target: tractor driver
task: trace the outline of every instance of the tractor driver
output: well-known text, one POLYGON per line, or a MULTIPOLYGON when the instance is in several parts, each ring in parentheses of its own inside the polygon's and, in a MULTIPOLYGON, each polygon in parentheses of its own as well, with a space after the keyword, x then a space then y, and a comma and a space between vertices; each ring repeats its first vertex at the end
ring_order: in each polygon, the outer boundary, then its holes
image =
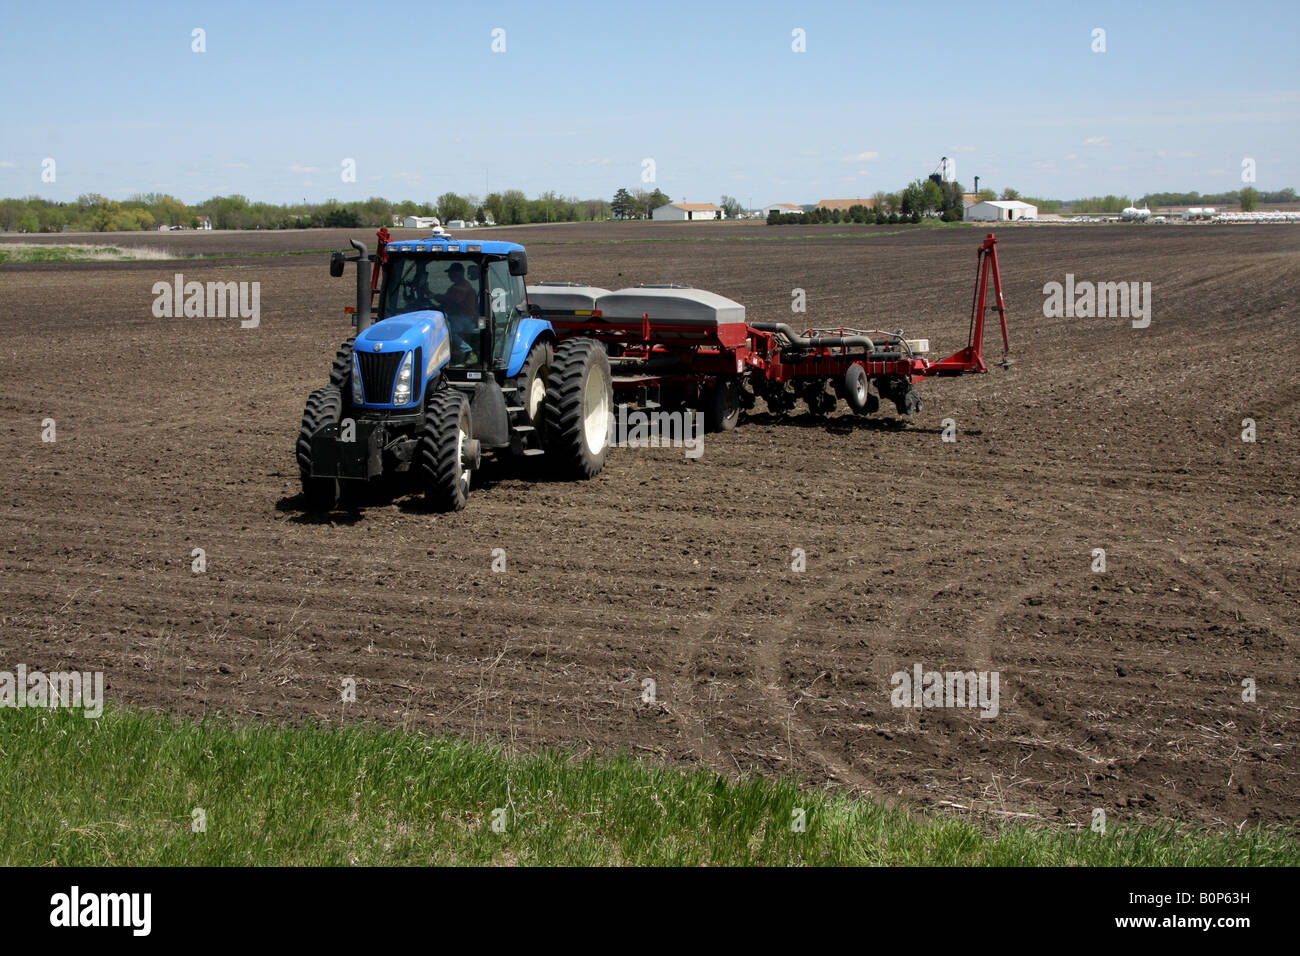
POLYGON ((466 280, 464 264, 455 260, 448 268, 446 274, 451 283, 447 292, 438 297, 438 305, 447 317, 454 353, 459 353, 463 360, 472 364, 477 348, 478 316, 478 296, 472 284, 466 280))

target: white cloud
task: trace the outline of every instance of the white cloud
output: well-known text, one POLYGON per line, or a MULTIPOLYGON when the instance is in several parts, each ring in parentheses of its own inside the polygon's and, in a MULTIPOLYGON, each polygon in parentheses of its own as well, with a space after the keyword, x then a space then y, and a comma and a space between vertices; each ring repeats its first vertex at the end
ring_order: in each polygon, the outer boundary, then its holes
POLYGON ((865 151, 855 155, 844 157, 844 162, 860 162, 873 160, 879 157, 878 151, 865 151))
POLYGON ((1088 138, 1084 141, 1084 145, 1100 146, 1107 147, 1111 145, 1107 138, 1103 136, 1096 136, 1088 138))
POLYGON ((18 164, 14 162, 6 161, 0 161, 0 168, 17 168, 18 164))
POLYGON ((315 166, 292 165, 288 168, 291 173, 299 174, 316 173, 321 172, 321 167, 315 166))
POLYGON ((972 152, 976 151, 976 147, 970 146, 959 146, 953 149, 954 152, 972 152))

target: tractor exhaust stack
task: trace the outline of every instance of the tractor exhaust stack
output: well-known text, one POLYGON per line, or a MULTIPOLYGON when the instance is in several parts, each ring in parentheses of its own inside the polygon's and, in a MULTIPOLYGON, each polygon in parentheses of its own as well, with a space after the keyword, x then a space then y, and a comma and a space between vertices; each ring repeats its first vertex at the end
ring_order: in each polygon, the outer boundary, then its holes
POLYGON ((355 239, 349 239, 350 244, 357 252, 356 283, 357 281, 355 322, 358 333, 365 330, 371 323, 372 284, 369 267, 370 261, 366 245, 355 239))

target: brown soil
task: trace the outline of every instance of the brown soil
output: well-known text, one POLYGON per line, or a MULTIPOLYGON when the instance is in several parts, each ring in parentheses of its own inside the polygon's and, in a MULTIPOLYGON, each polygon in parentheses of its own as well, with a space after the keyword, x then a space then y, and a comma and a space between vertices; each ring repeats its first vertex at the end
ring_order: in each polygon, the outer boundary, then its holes
MULTIPOLYGON (((305 394, 324 381, 335 346, 344 338, 351 281, 329 279, 324 256, 255 256, 339 246, 342 233, 141 235, 124 241, 237 259, 0 267, 7 374, 0 381, 0 474, 10 502, 0 515, 0 667, 103 669, 114 703, 278 719, 368 720, 532 747, 562 744, 583 753, 632 752, 723 771, 786 774, 907 802, 1086 823, 1097 806, 1115 820, 1169 818, 1211 825, 1294 820, 1300 800, 1300 683, 1295 664, 1300 621, 1296 299, 1300 284, 1300 232, 1290 227, 1035 227, 1003 229, 1000 244, 1017 366, 920 386, 927 408, 906 428, 888 411, 873 419, 752 416, 734 432, 709 437, 697 461, 674 449, 615 450, 603 475, 586 484, 547 483, 501 467, 488 473, 463 514, 433 517, 407 499, 321 520, 302 514, 292 449, 305 394), (179 270, 188 278, 260 281, 262 326, 242 331, 235 320, 153 318, 151 286, 179 270), (1069 273, 1082 280, 1152 282, 1153 322, 1139 331, 1123 319, 1044 319, 1042 286, 1069 273), (926 669, 998 671, 1001 713, 892 708, 890 675, 920 662, 926 669), (358 680, 358 704, 338 703, 346 677, 358 680), (206 549, 207 573, 191 573, 191 549, 206 549), (506 548, 508 572, 492 573, 492 549, 506 548), (56 419, 57 442, 41 442, 42 419, 56 419), (642 679, 657 681, 657 703, 642 703, 642 679), (1107 572, 1092 573, 1092 549, 1106 549, 1107 572), (1257 421, 1258 441, 1240 441, 1245 417, 1257 421), (807 571, 791 571, 793 549, 807 551, 807 571), (945 418, 959 428, 955 444, 940 440, 945 418), (1257 683, 1258 700, 1242 702, 1244 679, 1257 683)), ((941 356, 964 344, 978 230, 628 224, 493 231, 530 244, 533 279, 582 279, 613 288, 639 281, 683 281, 739 299, 755 319, 790 320, 791 289, 807 290, 807 324, 887 327, 930 338, 941 356)))

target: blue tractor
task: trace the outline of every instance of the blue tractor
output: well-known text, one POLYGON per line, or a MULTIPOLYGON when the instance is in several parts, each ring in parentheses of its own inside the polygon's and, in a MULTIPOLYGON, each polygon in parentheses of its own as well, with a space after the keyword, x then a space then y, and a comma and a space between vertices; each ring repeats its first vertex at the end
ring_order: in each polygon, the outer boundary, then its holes
POLYGON ((602 471, 609 448, 608 422, 613 403, 611 368, 604 346, 592 338, 573 337, 558 341, 553 325, 529 305, 524 278, 528 270, 525 248, 505 241, 462 241, 447 235, 389 242, 383 229, 377 254, 370 256, 362 243, 351 240, 355 255, 331 254, 330 275, 341 276, 348 261, 357 263, 357 306, 352 312, 357 333, 338 349, 327 385, 312 392, 307 401, 295 448, 307 509, 323 511, 362 504, 369 489, 382 485, 390 493, 421 492, 431 510, 447 512, 464 508, 473 475, 487 455, 535 458, 557 477, 588 478, 602 471))

